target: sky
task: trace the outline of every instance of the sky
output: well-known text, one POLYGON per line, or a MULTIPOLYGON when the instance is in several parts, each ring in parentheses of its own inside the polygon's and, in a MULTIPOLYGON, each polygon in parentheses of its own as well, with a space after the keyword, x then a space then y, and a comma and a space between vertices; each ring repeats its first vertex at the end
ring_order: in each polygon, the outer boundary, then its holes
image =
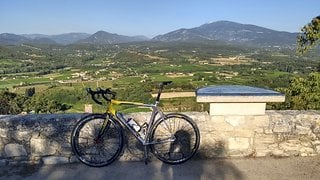
POLYGON ((151 38, 157 35, 164 34, 182 28, 191 28, 199 26, 203 24, 223 20, 232 21, 245 24, 252 24, 280 31, 297 32, 314 17, 320 15, 320 0, 0 0, 0 33, 29 34, 49 34, 49 35, 73 32, 83 32, 92 34, 100 30, 118 34, 131 36, 136 35, 143 35, 151 38))

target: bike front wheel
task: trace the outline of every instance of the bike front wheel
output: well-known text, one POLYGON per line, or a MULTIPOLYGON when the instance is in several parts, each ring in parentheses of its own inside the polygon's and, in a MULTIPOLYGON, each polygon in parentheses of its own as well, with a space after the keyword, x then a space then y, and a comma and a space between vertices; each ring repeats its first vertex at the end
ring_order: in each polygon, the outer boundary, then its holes
POLYGON ((113 162, 120 154, 122 150, 123 146, 123 134, 121 125, 118 122, 111 118, 107 118, 107 116, 103 114, 92 114, 85 117, 78 121, 72 133, 71 138, 71 143, 73 151, 78 159, 85 164, 90 166, 97 167, 105 166, 113 162), (102 128, 104 123, 106 128, 102 128))
POLYGON ((151 149, 155 156, 160 160, 166 163, 171 164, 177 164, 182 163, 188 160, 194 156, 199 147, 200 141, 200 135, 199 130, 197 126, 191 118, 187 116, 182 114, 175 113, 166 115, 163 119, 158 121, 155 125, 152 131, 150 139, 151 145, 151 149))

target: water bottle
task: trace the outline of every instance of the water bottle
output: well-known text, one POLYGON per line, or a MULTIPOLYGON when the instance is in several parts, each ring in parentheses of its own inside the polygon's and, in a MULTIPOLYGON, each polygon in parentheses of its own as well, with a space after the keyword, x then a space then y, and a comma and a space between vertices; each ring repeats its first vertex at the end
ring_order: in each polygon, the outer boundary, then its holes
POLYGON ((129 123, 129 126, 133 128, 136 132, 139 132, 141 128, 140 127, 135 121, 134 119, 130 118, 128 118, 127 123, 128 125, 129 123))
POLYGON ((146 134, 146 130, 143 128, 142 127, 139 133, 140 137, 143 139, 145 139, 146 134))

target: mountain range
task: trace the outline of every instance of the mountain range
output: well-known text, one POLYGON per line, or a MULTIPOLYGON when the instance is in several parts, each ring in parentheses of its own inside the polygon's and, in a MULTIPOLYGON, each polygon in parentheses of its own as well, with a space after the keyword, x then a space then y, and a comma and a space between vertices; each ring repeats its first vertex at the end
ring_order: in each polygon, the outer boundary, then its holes
POLYGON ((194 28, 188 29, 181 29, 162 35, 157 36, 153 38, 153 40, 169 42, 172 41, 183 41, 216 40, 225 42, 230 43, 234 43, 245 44, 255 46, 290 46, 295 45, 298 33, 292 33, 280 31, 277 31, 253 25, 243 24, 227 21, 217 21, 219 22, 209 23, 194 28))
POLYGON ((71 44, 78 41, 82 39, 88 38, 92 34, 84 33, 64 33, 66 34, 52 35, 34 34, 27 34, 21 35, 27 38, 32 39, 47 38, 52 40, 59 44, 68 45, 66 44, 71 44))
POLYGON ((113 44, 124 43, 133 42, 146 41, 150 40, 146 37, 142 36, 127 36, 110 33, 103 31, 99 31, 84 39, 79 40, 75 43, 79 43, 96 44, 100 44, 98 45, 105 44, 113 44))
POLYGON ((264 47, 275 46, 288 47, 295 46, 296 40, 298 33, 293 33, 274 30, 254 25, 237 23, 228 21, 218 21, 216 22, 204 24, 198 27, 187 29, 180 29, 161 35, 159 35, 151 39, 144 36, 128 36, 120 35, 103 31, 99 31, 91 35, 86 33, 70 33, 57 35, 27 34, 19 35, 7 33, 0 34, 0 45, 16 45, 24 43, 35 44, 60 44, 64 45, 71 44, 115 44, 133 42, 150 41, 173 42, 213 41, 219 41, 230 44, 238 44, 243 45, 264 47))

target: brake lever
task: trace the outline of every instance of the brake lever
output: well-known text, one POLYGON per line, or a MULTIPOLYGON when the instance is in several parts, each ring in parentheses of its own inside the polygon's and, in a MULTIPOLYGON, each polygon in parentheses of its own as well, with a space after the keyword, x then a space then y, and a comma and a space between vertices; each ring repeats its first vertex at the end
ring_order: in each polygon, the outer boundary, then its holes
POLYGON ((97 104, 102 105, 102 102, 97 100, 95 96, 95 94, 90 95, 92 96, 92 98, 97 104))
POLYGON ((99 95, 99 92, 98 91, 94 91, 90 88, 86 88, 87 93, 91 95, 91 97, 95 103, 100 104, 98 105, 102 105, 102 102, 101 102, 96 99, 96 95, 99 95))
POLYGON ((106 101, 110 101, 111 99, 115 99, 116 93, 112 91, 111 92, 111 88, 107 88, 107 90, 106 88, 102 94, 102 96, 106 101), (113 97, 109 98, 105 95, 110 95, 113 97))

